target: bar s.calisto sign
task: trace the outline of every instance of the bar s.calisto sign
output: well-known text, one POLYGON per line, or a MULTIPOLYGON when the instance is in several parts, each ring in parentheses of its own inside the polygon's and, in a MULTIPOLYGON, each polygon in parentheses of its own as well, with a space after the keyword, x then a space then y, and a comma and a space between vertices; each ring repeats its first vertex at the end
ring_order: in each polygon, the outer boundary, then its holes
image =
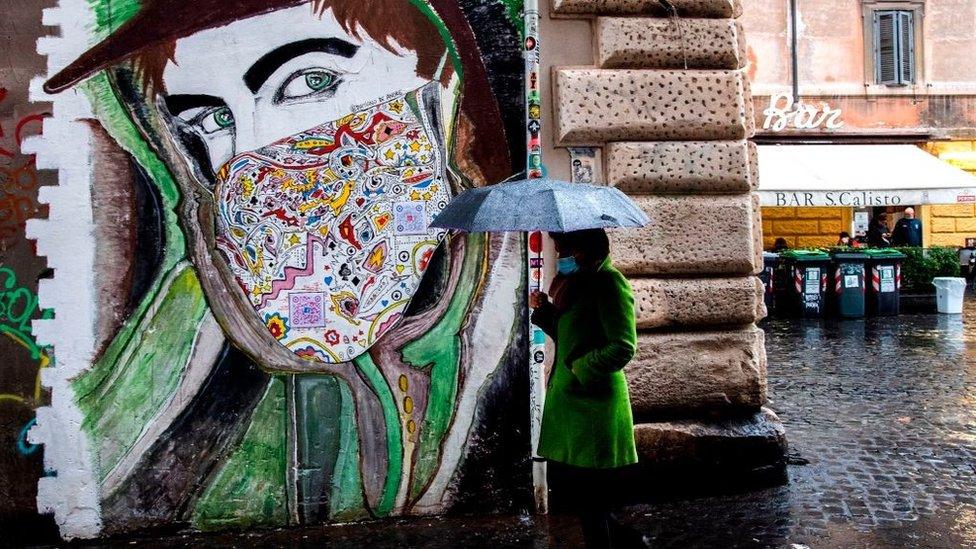
POLYGON ((886 206, 903 206, 927 204, 952 204, 976 202, 976 189, 970 188, 956 189, 926 189, 916 190, 908 189, 859 191, 855 190, 819 191, 758 191, 762 206, 783 207, 863 207, 886 206))

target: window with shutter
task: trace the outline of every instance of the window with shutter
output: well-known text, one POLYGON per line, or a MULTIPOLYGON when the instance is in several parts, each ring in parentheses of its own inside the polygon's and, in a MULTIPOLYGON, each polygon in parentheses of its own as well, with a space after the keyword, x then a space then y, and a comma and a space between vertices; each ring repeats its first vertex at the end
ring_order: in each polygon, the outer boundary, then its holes
POLYGON ((879 10, 874 12, 874 55, 876 82, 883 85, 894 86, 911 85, 915 79, 914 13, 910 11, 894 10, 879 10))
POLYGON ((899 57, 899 67, 900 71, 899 80, 899 84, 908 85, 914 83, 915 79, 914 74, 915 54, 913 13, 909 11, 900 11, 898 15, 899 57))

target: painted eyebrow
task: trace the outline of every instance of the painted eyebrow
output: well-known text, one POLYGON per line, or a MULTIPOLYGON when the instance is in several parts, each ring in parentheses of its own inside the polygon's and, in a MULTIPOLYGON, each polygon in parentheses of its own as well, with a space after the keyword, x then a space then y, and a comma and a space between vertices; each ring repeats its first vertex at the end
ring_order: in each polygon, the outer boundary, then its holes
POLYGON ((171 115, 177 116, 188 110, 200 107, 217 107, 226 106, 225 101, 218 97, 209 95, 185 94, 166 95, 164 101, 171 115))
POLYGON ((331 38, 315 38, 298 41, 283 45, 267 53, 252 65, 243 76, 244 83, 252 93, 256 93, 272 74, 285 63, 294 58, 312 52, 320 52, 350 58, 358 52, 359 46, 335 37, 331 38))

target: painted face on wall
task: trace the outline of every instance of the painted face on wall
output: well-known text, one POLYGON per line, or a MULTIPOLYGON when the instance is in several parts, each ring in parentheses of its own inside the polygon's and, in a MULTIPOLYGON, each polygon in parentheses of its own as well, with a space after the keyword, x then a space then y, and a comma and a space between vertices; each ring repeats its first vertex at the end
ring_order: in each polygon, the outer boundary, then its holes
POLYGON ((299 5, 231 23, 225 26, 202 31, 177 41, 173 62, 167 65, 163 73, 167 107, 201 138, 206 150, 206 158, 214 171, 236 154, 258 148, 330 120, 336 120, 355 111, 355 107, 393 92, 417 89, 430 81, 417 75, 417 53, 394 46, 398 53, 388 50, 364 33, 362 39, 351 36, 341 28, 329 9, 316 17, 308 5, 299 5))
POLYGON ((75 58, 43 84, 54 95, 84 82, 84 89, 57 97, 43 162, 77 183, 53 207, 69 212, 89 203, 93 215, 64 218, 98 258, 89 268, 65 238, 55 238, 62 264, 78 264, 79 334, 62 333, 68 362, 54 396, 53 424, 68 428, 45 440, 62 473, 37 502, 55 511, 66 536, 188 524, 205 529, 425 514, 480 504, 501 510, 525 498, 528 396, 523 352, 524 246, 518 235, 461 234, 442 243, 424 227, 439 199, 462 188, 491 184, 512 175, 511 154, 524 151, 522 61, 517 29, 521 0, 62 0, 52 21, 78 21, 51 43, 51 64, 75 58), (97 299, 103 288, 117 290, 118 300, 97 299), (91 111, 99 124, 75 118, 91 111))
POLYGON ((366 35, 360 39, 344 31, 329 10, 315 17, 305 5, 264 14, 177 40, 174 59, 164 68, 165 105, 181 135, 185 151, 205 177, 213 176, 215 252, 211 260, 227 262, 237 286, 226 290, 241 293, 271 335, 300 358, 332 363, 350 360, 361 354, 400 321, 444 232, 428 228, 429 221, 451 200, 445 172, 443 109, 451 107, 454 95, 439 83, 417 76, 417 54, 394 45, 392 52, 366 35))

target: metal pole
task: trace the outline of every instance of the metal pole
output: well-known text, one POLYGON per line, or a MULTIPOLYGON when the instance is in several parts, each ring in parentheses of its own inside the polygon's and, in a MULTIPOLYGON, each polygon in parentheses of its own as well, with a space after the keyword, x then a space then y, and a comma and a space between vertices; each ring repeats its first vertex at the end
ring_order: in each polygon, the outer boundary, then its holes
MULTIPOLYGON (((526 130, 526 172, 528 178, 542 178, 541 141, 540 137, 541 121, 541 109, 539 73, 540 57, 538 0, 524 0, 524 34, 526 130)), ((546 462, 537 454, 545 390, 545 334, 536 326, 529 322, 530 430, 534 500, 537 513, 544 514, 548 511, 546 469, 546 462)), ((527 287, 530 291, 541 289, 543 274, 542 233, 536 232, 529 235, 527 254, 528 282, 527 287)))
POLYGON ((794 106, 798 107, 800 102, 799 83, 798 58, 798 25, 797 0, 789 0, 790 24, 790 43, 791 65, 791 74, 793 102, 794 106))

